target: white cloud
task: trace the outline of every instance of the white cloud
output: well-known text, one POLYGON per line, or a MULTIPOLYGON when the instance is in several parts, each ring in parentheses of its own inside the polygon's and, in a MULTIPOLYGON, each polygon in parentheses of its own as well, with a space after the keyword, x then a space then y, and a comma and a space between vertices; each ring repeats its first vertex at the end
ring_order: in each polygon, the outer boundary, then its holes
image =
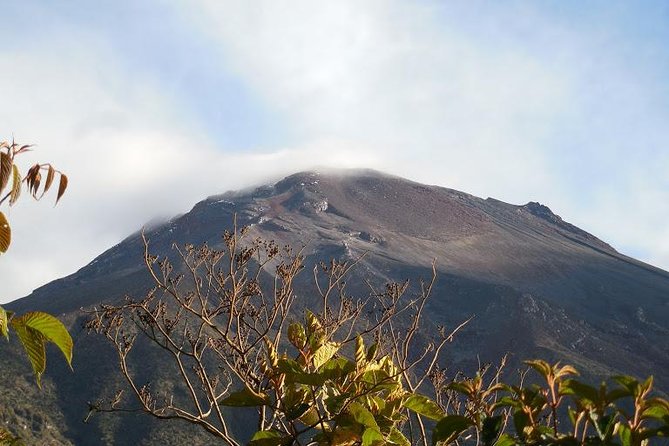
POLYGON ((315 141, 304 147, 280 148, 264 153, 226 153, 215 147, 197 127, 189 125, 179 112, 178 105, 160 92, 159 85, 136 76, 98 42, 80 43, 63 36, 64 41, 54 43, 55 48, 69 48, 67 53, 53 53, 36 48, 16 54, 3 53, 3 60, 13 68, 0 73, 0 101, 13 106, 0 109, 1 135, 9 135, 13 132, 20 142, 38 142, 36 151, 16 160, 25 169, 32 163, 50 161, 70 177, 70 187, 58 206, 53 208, 53 192, 40 203, 33 203, 25 196, 14 208, 4 208, 13 227, 13 242, 9 252, 1 258, 6 265, 0 273, 3 288, 0 302, 27 294, 39 285, 74 271, 156 215, 168 216, 188 210, 193 204, 209 195, 259 182, 278 173, 290 173, 292 168, 309 168, 317 164, 361 166, 372 160, 357 155, 355 144, 331 140, 315 141))
MULTIPOLYGON (((668 138, 661 119, 663 103, 653 96, 653 85, 617 60, 616 38, 598 28, 590 33, 555 22, 530 7, 502 13, 501 9, 472 12, 466 6, 436 2, 367 1, 310 2, 201 0, 176 7, 180 38, 191 35, 208 42, 206 70, 231 70, 260 103, 272 111, 291 136, 291 145, 268 143, 254 151, 240 152, 234 147, 222 148, 191 108, 185 107, 177 87, 154 75, 159 69, 145 69, 136 53, 130 62, 108 34, 101 38, 95 28, 67 22, 53 25, 50 36, 29 38, 20 46, 0 48, 0 61, 6 69, 0 73, 0 101, 11 106, 0 109, 0 139, 14 133, 20 141, 39 143, 38 151, 23 161, 50 160, 69 174, 72 187, 58 208, 24 201, 8 213, 15 231, 13 248, 1 260, 8 266, 0 272, 3 289, 0 301, 18 297, 49 280, 73 271, 157 214, 170 215, 188 210, 196 201, 213 194, 318 165, 374 167, 422 181, 516 202, 539 200, 552 206, 558 213, 617 246, 626 247, 665 267, 669 265, 669 236, 662 225, 669 193, 663 178, 669 163, 654 154, 668 138), (620 158, 636 140, 643 146, 629 162, 620 158), (606 169, 612 169, 619 184, 613 185, 606 169)), ((228 100, 215 91, 201 102, 228 100)))
POLYGON ((665 124, 667 99, 663 85, 653 81, 656 76, 653 53, 662 43, 645 40, 622 26, 631 12, 624 9, 601 11, 592 8, 582 12, 588 25, 594 20, 599 26, 585 26, 527 4, 497 8, 423 2, 317 2, 225 1, 200 0, 201 9, 188 7, 184 12, 200 30, 210 35, 228 66, 280 111, 306 140, 332 134, 364 143, 383 162, 379 166, 400 175, 519 203, 537 199, 552 206, 564 216, 628 252, 669 268, 662 221, 667 214, 666 170, 657 169, 659 155, 669 142, 665 124))

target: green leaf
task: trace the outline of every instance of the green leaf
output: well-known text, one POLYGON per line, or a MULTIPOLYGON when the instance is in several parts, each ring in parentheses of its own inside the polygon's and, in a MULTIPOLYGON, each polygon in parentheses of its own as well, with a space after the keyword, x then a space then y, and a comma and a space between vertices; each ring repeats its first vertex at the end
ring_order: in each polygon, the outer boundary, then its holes
POLYGON ((614 376, 613 379, 615 381, 626 389, 632 394, 635 394, 637 389, 639 386, 639 382, 631 376, 623 375, 618 376, 614 376))
POLYGON ((348 411, 355 421, 361 424, 366 427, 375 429, 379 431, 379 427, 375 419, 373 414, 366 408, 361 404, 356 402, 352 402, 349 406, 348 411))
POLYGON ((378 387, 380 389, 382 388, 382 384, 388 384, 393 386, 397 384, 396 381, 392 380, 388 374, 388 373, 382 370, 370 370, 363 373, 361 379, 363 382, 371 384, 378 387))
POLYGON ((260 431, 256 432, 248 444, 248 446, 278 446, 290 444, 293 440, 289 437, 285 437, 282 433, 274 430, 270 430, 268 431, 260 431))
POLYGON ((306 312, 307 323, 310 336, 311 335, 316 333, 322 329, 322 326, 317 316, 312 312, 308 310, 306 312))
POLYGON ((529 423, 529 418, 527 414, 519 410, 517 410, 513 415, 513 420, 515 429, 517 434, 522 441, 525 436, 524 431, 525 433, 525 428, 529 423))
POLYGON ((488 417, 483 420, 481 435, 481 439, 484 445, 485 446, 492 446, 497 438, 503 426, 504 420, 504 415, 497 415, 499 416, 488 417))
POLYGON ((394 426, 392 426, 389 434, 387 438, 387 442, 391 445, 404 446, 411 446, 411 444, 407 438, 394 426))
POLYGON ((403 403, 404 407, 433 420, 440 420, 446 415, 439 406, 433 401, 422 395, 412 395, 403 403))
POLYGON ((327 342, 315 351, 312 360, 314 366, 317 370, 324 364, 332 358, 338 351, 340 347, 339 343, 331 342, 327 342))
POLYGON ((34 372, 37 384, 41 389, 41 377, 45 370, 46 366, 45 339, 38 331, 18 321, 18 317, 11 320, 11 324, 17 335, 19 340, 23 347, 28 357, 34 372))
POLYGON ((598 390, 591 386, 582 383, 576 380, 572 379, 568 379, 560 383, 560 387, 559 392, 563 395, 574 395, 587 400, 594 403, 599 400, 599 394, 598 390))
POLYGON ((68 364, 71 367, 73 351, 73 342, 71 336, 62 322, 55 317, 47 313, 41 312, 29 312, 17 318, 12 319, 12 325, 23 325, 38 332, 46 340, 52 342, 60 349, 68 364))
POLYGON ((515 446, 518 444, 516 440, 511 436, 508 434, 503 434, 495 444, 495 446, 515 446))
POLYGON ((643 419, 651 418, 655 419, 662 420, 669 416, 669 403, 665 400, 658 398, 654 398, 648 401, 648 407, 643 411, 642 416, 643 419))
POLYGON ((322 421, 322 418, 318 411, 312 406, 302 415, 299 419, 302 423, 308 426, 316 426, 316 428, 320 428, 320 424, 319 421, 322 421))
POLYGON ((622 446, 632 446, 632 432, 628 426, 624 424, 620 424, 618 427, 618 432, 621 442, 622 446))
POLYGON ((289 383, 296 383, 317 386, 322 386, 329 378, 333 371, 328 372, 324 371, 316 373, 310 373, 304 372, 299 364, 294 360, 286 358, 283 358, 278 361, 278 369, 286 375, 286 381, 289 383))
POLYGON ((364 342, 362 336, 358 335, 356 338, 355 356, 354 354, 355 361, 357 366, 360 367, 364 364, 366 358, 364 342))
POLYGON ((363 432, 362 439, 362 446, 370 446, 381 445, 386 444, 383 435, 376 429, 372 428, 368 428, 363 432))
POLYGON ((233 392, 219 403, 224 406, 241 407, 254 407, 269 404, 269 397, 263 394, 257 393, 247 388, 239 391, 233 392))
POLYGON ((347 392, 342 394, 328 397, 325 401, 326 408, 328 412, 332 415, 337 415, 351 396, 351 394, 347 392))
POLYGON ((4 336, 5 338, 9 339, 8 326, 8 316, 6 311, 0 305, 0 336, 4 336))
POLYGON ((288 406, 285 413, 288 420, 294 420, 299 418, 312 406, 308 403, 302 403, 292 406, 288 406))
POLYGON ((299 323, 294 323, 289 325, 288 330, 288 338, 292 345, 298 349, 302 349, 306 342, 307 338, 305 329, 303 325, 299 323))
POLYGON ((545 378, 547 378, 553 372, 552 368, 546 361, 540 360, 529 360, 524 362, 534 369, 539 373, 545 378))
POLYGON ((368 362, 372 361, 375 359, 377 351, 378 351, 378 342, 377 344, 376 342, 371 345, 367 351, 366 358, 368 362))
POLYGON ((472 421, 465 417, 460 415, 448 415, 440 420, 435 427, 432 434, 432 444, 435 445, 440 442, 444 442, 445 444, 449 444, 453 442, 464 432, 473 425, 472 421))

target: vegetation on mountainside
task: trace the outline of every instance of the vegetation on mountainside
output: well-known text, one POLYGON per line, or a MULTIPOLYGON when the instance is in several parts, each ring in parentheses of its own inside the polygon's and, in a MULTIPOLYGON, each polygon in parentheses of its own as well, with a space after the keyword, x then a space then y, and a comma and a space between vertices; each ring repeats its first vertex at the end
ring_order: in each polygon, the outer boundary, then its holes
POLYGON ((642 382, 626 376, 613 377, 613 386, 592 387, 575 379, 575 368, 537 360, 527 362, 540 376, 539 384, 526 383, 532 377, 524 375, 519 386, 502 383, 500 369, 489 380, 484 369, 472 378, 451 380, 441 367, 443 349, 462 325, 449 332, 442 328, 434 329, 434 337, 426 340, 424 315, 435 277, 419 284, 413 296, 407 283, 390 283, 381 291, 370 286, 369 297, 355 300, 347 291, 347 276, 357 263, 333 261, 313 266, 314 287, 319 298, 318 308, 302 309, 292 287, 305 266, 303 254, 257 238, 246 243, 247 229, 225 233, 221 250, 206 245, 175 247, 178 263, 150 254, 146 238, 144 260, 155 285, 146 296, 117 305, 105 304, 96 310, 87 328, 104 335, 114 346, 119 359, 120 371, 127 385, 108 400, 90 403, 91 412, 143 412, 162 420, 179 419, 198 426, 229 445, 339 445, 471 444, 493 446, 564 444, 642 446, 651 438, 669 435, 669 402, 651 394, 652 378, 642 382), (170 361, 177 379, 168 386, 148 382, 136 359, 146 351, 146 339, 170 361), (239 415, 257 430, 252 436, 239 431, 239 415))
MULTIPOLYGON (((66 328, 58 319, 47 313, 35 311, 18 316, 0 306, 0 336, 9 339, 10 328, 15 333, 26 353, 31 364, 38 386, 41 387, 41 377, 46 368, 46 357, 45 344, 52 341, 59 349, 71 366, 73 342, 66 328)), ((51 187, 58 174, 59 180, 56 203, 60 200, 66 190, 68 182, 67 176, 54 168, 51 164, 34 164, 23 177, 19 168, 15 162, 15 157, 30 150, 31 145, 20 145, 15 142, 1 141, 0 146, 0 198, 0 205, 8 200, 9 206, 13 206, 19 199, 21 195, 22 184, 25 184, 30 195, 37 200, 41 199, 51 187), (2 193, 11 182, 11 186, 3 197, 2 193), (42 173, 46 175, 42 184, 42 173)), ((11 228, 4 213, 0 211, 0 253, 6 253, 11 243, 11 228)), ((11 444, 18 444, 19 440, 9 430, 0 427, 0 445, 11 444)))

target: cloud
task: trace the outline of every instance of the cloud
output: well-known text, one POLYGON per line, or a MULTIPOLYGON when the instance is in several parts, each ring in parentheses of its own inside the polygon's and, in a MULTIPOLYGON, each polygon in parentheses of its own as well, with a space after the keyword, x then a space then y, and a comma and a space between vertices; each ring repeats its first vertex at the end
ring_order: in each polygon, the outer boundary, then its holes
POLYGON ((661 150, 669 140, 666 128, 667 90, 657 91, 662 68, 650 63, 653 39, 631 35, 616 22, 627 13, 623 10, 603 15, 596 9, 555 12, 524 4, 502 7, 472 3, 376 1, 361 2, 199 1, 168 6, 145 0, 128 14, 121 5, 106 3, 94 11, 83 3, 72 7, 35 4, 10 10, 15 26, 27 27, 23 40, 14 37, 0 43, 0 59, 6 69, 0 73, 0 101, 10 105, 0 109, 0 138, 15 134, 20 141, 39 143, 38 150, 23 161, 52 161, 71 176, 71 188, 58 208, 25 199, 8 213, 14 229, 14 244, 3 260, 1 301, 23 296, 33 288, 75 270, 156 215, 168 216, 183 212, 207 196, 315 166, 374 167, 417 180, 520 203, 535 200, 547 203, 559 214, 628 252, 669 268, 669 234, 663 229, 669 195, 665 179, 669 161, 661 150), (587 16, 583 23, 572 21, 577 13, 587 16))
POLYGON ((669 97, 661 79, 669 70, 652 55, 662 50, 666 28, 656 21, 663 14, 654 7, 642 12, 626 6, 552 9, 524 3, 507 4, 502 8, 487 3, 447 4, 436 2, 333 2, 325 6, 312 2, 256 2, 200 0, 200 7, 183 11, 196 28, 210 36, 231 69, 282 114, 304 140, 332 134, 363 142, 389 172, 519 204, 533 199, 547 203, 564 216, 624 250, 652 262, 669 256, 661 241, 667 239, 659 217, 667 215, 666 163, 658 163, 659 155, 669 142, 669 133, 664 124, 669 97), (631 28, 630 15, 639 23, 646 23, 653 32, 631 28))

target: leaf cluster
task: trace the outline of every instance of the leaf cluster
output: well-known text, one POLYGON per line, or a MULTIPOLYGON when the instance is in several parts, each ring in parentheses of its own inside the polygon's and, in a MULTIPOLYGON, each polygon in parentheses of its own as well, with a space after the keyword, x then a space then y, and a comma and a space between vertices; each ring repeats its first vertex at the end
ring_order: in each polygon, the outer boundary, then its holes
MULTIPOLYGON (((56 199, 57 204, 67 189, 68 177, 48 163, 44 164, 37 163, 30 167, 23 178, 15 161, 16 157, 31 150, 32 145, 21 145, 15 142, 0 141, 0 198, 0 205, 8 199, 10 207, 17 203, 21 195, 21 185, 25 184, 30 195, 37 200, 41 199, 51 187, 57 174, 60 177, 56 199), (6 187, 10 184, 11 179, 11 185, 9 191, 2 195, 6 187), (43 174, 45 175, 43 183, 43 174)), ((0 253, 5 253, 11 244, 11 228, 4 213, 0 212, 0 253)))
POLYGON ((451 443, 463 441, 467 436, 477 438, 476 444, 488 446, 524 446, 555 445, 578 446, 592 445, 611 446, 645 446, 654 438, 669 436, 669 400, 652 395, 653 377, 641 382, 629 376, 613 376, 609 384, 603 382, 596 388, 576 378, 580 373, 570 365, 551 364, 542 360, 532 360, 525 363, 540 377, 541 384, 517 385, 495 383, 483 389, 481 375, 447 384, 447 389, 457 392, 464 400, 468 409, 463 415, 450 415, 446 417, 462 417, 462 424, 452 431, 451 443))
MULTIPOLYGON (((0 307, 0 335, 8 339, 10 328, 15 332, 29 359, 39 387, 41 387, 41 378, 46 368, 45 343, 50 342, 57 344, 71 368, 73 342, 68 331, 58 319, 44 312, 32 312, 19 316, 0 307)), ((57 175, 60 177, 56 199, 56 205, 65 192, 68 184, 68 177, 48 163, 44 164, 37 163, 30 167, 24 177, 15 161, 16 157, 31 150, 32 144, 21 145, 13 141, 0 141, 0 198, 0 205, 9 199, 9 206, 15 205, 20 198, 22 184, 26 185, 29 194, 36 200, 41 199, 51 187, 57 175), (11 184, 8 190, 3 197, 6 187, 11 184)), ((11 228, 4 213, 0 211, 0 253, 6 253, 11 243, 11 228)), ((0 445, 20 445, 21 441, 4 428, 0 428, 0 445)))

